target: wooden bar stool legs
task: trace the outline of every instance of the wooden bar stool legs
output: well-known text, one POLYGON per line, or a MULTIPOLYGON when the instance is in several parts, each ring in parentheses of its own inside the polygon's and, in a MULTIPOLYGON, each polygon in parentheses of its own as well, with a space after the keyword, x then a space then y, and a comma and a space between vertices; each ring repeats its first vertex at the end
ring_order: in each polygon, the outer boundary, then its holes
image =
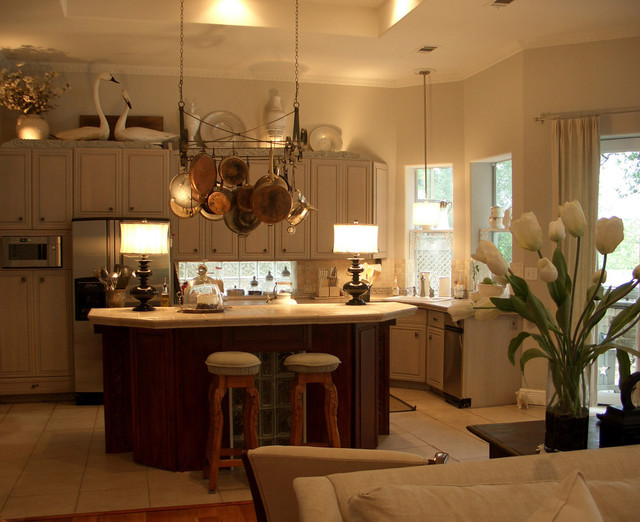
POLYGON ((209 479, 209 491, 217 491, 218 472, 220 467, 233 467, 242 466, 242 460, 231 458, 240 456, 244 451, 258 447, 257 430, 257 425, 259 406, 259 396, 255 384, 255 374, 259 371, 260 360, 252 354, 240 352, 217 352, 209 356, 206 363, 213 376, 209 391, 210 424, 207 447, 203 469, 203 477, 209 479), (245 390, 245 398, 243 408, 243 420, 244 448, 221 448, 224 423, 224 418, 222 406, 222 401, 229 388, 240 388, 245 390))
POLYGON ((291 428, 290 445, 301 445, 304 419, 303 394, 306 389, 307 384, 316 383, 321 384, 324 389, 324 414, 327 430, 328 446, 337 448, 341 447, 337 423, 337 417, 338 401, 337 390, 332 380, 331 373, 340 365, 340 360, 334 355, 318 353, 302 353, 289 356, 284 363, 287 368, 297 373, 291 385, 291 428))

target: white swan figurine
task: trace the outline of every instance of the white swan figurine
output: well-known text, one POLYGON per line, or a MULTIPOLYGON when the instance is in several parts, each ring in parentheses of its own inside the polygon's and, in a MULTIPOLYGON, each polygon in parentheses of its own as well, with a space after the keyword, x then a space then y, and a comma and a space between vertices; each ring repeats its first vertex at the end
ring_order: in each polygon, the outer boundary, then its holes
POLYGON ((114 136, 117 141, 142 141, 152 143, 161 143, 178 137, 179 135, 143 127, 126 127, 126 122, 128 114, 132 107, 127 91, 122 89, 121 94, 125 102, 125 107, 114 128, 114 136))
POLYGON ((100 104, 99 95, 99 86, 101 81, 110 81, 115 83, 119 83, 109 72, 102 72, 95 77, 93 92, 94 102, 100 123, 99 127, 88 126, 60 131, 54 134, 55 137, 62 140, 75 140, 79 141, 90 140, 108 140, 110 132, 108 123, 100 104))

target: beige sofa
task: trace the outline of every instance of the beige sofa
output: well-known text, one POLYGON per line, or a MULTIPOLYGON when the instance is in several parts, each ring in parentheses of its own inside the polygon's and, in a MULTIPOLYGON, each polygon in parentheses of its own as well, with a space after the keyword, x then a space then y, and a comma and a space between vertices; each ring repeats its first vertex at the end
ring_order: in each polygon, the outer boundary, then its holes
POLYGON ((601 520, 623 521, 640 520, 640 445, 446 464, 437 466, 424 466, 425 458, 400 452, 300 447, 266 447, 250 452, 265 505, 266 519, 282 521, 299 520, 303 522, 382 521, 474 520, 509 521, 578 520, 582 522, 601 520), (290 480, 297 499, 298 513, 282 506, 292 503, 290 480))
POLYGON ((299 505, 300 519, 304 522, 419 520, 525 521, 530 520, 578 521, 607 520, 619 522, 640 520, 640 445, 447 464, 443 466, 421 467, 335 474, 322 477, 294 479, 294 488, 299 505))

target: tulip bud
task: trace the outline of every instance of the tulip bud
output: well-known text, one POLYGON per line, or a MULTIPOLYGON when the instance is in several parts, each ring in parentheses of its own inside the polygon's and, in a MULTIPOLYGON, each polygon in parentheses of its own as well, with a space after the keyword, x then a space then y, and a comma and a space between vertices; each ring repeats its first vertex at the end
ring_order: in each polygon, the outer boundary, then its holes
POLYGON ((451 317, 453 321, 457 321, 469 318, 473 316, 474 312, 474 308, 472 302, 467 300, 456 300, 453 304, 448 307, 447 311, 451 317))
POLYGON ((521 215, 521 217, 512 221, 510 229, 513 235, 521 247, 527 250, 534 251, 538 251, 542 248, 543 240, 542 230, 538 222, 537 218, 533 212, 528 212, 521 215))
POLYGON ((559 212, 565 228, 573 237, 580 237, 584 235, 586 228, 586 220, 580 204, 577 200, 567 202, 559 207, 559 212))
POLYGON ((634 269, 632 274, 634 279, 639 280, 640 280, 640 265, 639 265, 634 269))
POLYGON ((561 218, 557 218, 559 219, 549 222, 549 238, 551 241, 558 242, 564 240, 566 236, 565 228, 561 218))
MULTIPOLYGON (((598 270, 593 274, 592 278, 592 282, 597 285, 600 281, 600 277, 602 272, 602 270, 598 270)), ((605 269, 602 279, 601 283, 605 283, 607 278, 607 273, 605 269)))
POLYGON ((614 252, 618 245, 621 243, 624 238, 624 226, 622 220, 616 216, 611 218, 602 218, 597 221, 595 229, 595 235, 594 237, 597 250, 602 254, 608 254, 614 252))
POLYGON ((499 276, 503 276, 507 273, 508 265, 506 261, 503 256, 499 253, 495 254, 491 254, 488 258, 486 262, 487 266, 492 273, 499 276))
POLYGON ((489 241, 485 240, 480 240, 475 254, 472 254, 472 258, 477 261, 486 264, 489 257, 496 254, 501 255, 497 248, 495 244, 489 241))
POLYGON ((537 265, 538 270, 541 280, 547 283, 553 282, 557 279, 558 275, 557 269, 553 264, 548 258, 545 257, 538 260, 537 265))

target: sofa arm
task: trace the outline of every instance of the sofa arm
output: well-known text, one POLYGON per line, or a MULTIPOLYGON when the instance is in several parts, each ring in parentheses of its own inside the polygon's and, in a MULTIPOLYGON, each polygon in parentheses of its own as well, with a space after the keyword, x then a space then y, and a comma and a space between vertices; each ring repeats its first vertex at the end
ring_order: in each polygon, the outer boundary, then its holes
POLYGON ((302 446, 264 446, 248 451, 243 457, 259 521, 295 522, 299 521, 296 498, 293 488, 293 480, 297 477, 313 477, 346 472, 425 465, 429 462, 427 458, 416 454, 396 451, 302 446))

